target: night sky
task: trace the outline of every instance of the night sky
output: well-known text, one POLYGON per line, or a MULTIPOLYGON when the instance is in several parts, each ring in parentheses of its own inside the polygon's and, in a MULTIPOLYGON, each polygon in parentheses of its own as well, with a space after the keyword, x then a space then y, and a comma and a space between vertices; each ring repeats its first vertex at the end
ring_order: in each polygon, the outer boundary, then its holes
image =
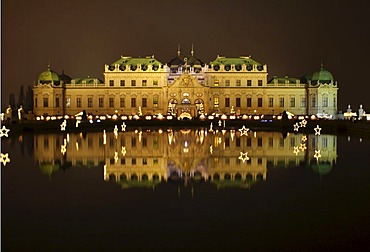
POLYGON ((294 0, 272 1, 218 1, 202 0, 174 1, 158 0, 154 1, 134 0, 2 0, 1 5, 2 50, 1 77, 1 101, 3 108, 8 105, 10 92, 14 93, 17 100, 21 84, 26 87, 36 81, 40 73, 46 69, 50 61, 51 69, 61 74, 62 70, 73 78, 91 76, 103 79, 104 65, 113 63, 123 55, 135 57, 153 55, 164 64, 176 56, 178 43, 183 55, 189 55, 193 43, 196 57, 207 63, 215 59, 217 55, 235 57, 242 55, 251 55, 253 59, 268 65, 269 79, 275 75, 297 77, 320 70, 321 60, 325 68, 332 73, 339 87, 338 110, 345 110, 349 103, 355 110, 362 103, 366 111, 370 111, 370 84, 368 80, 369 37, 368 12, 366 1, 330 1, 320 0, 300 1, 294 0))

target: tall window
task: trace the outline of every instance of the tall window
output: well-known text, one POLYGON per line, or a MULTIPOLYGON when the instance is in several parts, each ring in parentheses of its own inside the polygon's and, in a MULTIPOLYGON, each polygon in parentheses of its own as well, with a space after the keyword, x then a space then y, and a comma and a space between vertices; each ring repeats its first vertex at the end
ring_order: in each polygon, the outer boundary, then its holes
POLYGON ((147 80, 142 80, 142 86, 147 86, 147 80))
POLYGON ((48 107, 48 97, 44 97, 43 100, 43 107, 48 107))
POLYGON ((252 80, 247 80, 247 86, 252 86, 252 80))
POLYGON ((214 80, 214 86, 219 86, 219 80, 214 80))
POLYGON ((114 80, 109 80, 109 86, 114 86, 114 80))
POLYGON ((225 98, 225 107, 230 107, 230 98, 226 97, 228 98, 225 98))
POLYGON ((252 98, 251 97, 247 97, 247 107, 251 107, 252 105, 252 98))
POLYGON ((328 107, 328 97, 326 96, 324 97, 323 98, 323 107, 328 107))
POLYGON ((81 106, 81 99, 82 98, 78 97, 76 99, 76 107, 80 108, 81 106))
POLYGON ((311 104, 312 102, 312 107, 316 107, 316 97, 314 94, 312 97, 311 104))
POLYGON ((156 108, 158 107, 158 97, 153 97, 153 107, 156 108))
POLYGON ((214 97, 214 107, 217 108, 219 107, 219 98, 218 97, 214 97))
POLYGON ((90 108, 92 107, 92 103, 93 101, 92 97, 88 97, 88 101, 87 101, 89 109, 90 108))
POLYGON ((306 107, 306 98, 305 97, 301 97, 301 107, 306 107))
POLYGON ((125 99, 126 98, 122 97, 120 99, 120 107, 125 107, 125 99))
POLYGON ((71 98, 69 97, 67 98, 66 99, 66 107, 69 108, 70 108, 71 104, 71 98))
POLYGON ((131 86, 136 86, 136 80, 131 80, 131 86))
POLYGON ((55 105, 56 103, 55 107, 59 107, 60 105, 60 101, 59 97, 56 97, 55 100, 55 105))
POLYGON ((228 80, 225 80, 225 86, 230 86, 230 80, 226 79, 228 80))
POLYGON ((131 98, 131 107, 136 107, 136 98, 131 98))
POLYGON ((142 107, 147 107, 147 98, 142 98, 142 107))
POLYGON ((120 80, 120 86, 125 86, 125 80, 120 80))
POLYGON ((37 104, 39 103, 36 101, 38 101, 36 97, 34 103, 36 108, 39 106, 37 104))
POLYGON ((279 100, 279 105, 280 107, 284 107, 284 97, 280 97, 279 100))
POLYGON ((109 97, 109 107, 112 108, 114 107, 114 97, 109 97))
POLYGON ((258 80, 258 86, 262 86, 262 80, 258 80))
POLYGON ((236 86, 241 86, 241 80, 237 79, 239 80, 236 80, 236 86))
POLYGON ((290 100, 290 107, 295 107, 295 97, 291 97, 290 100))
POLYGON ((236 107, 241 107, 241 99, 242 98, 238 97, 236 99, 236 107))
POLYGON ((158 86, 158 80, 153 80, 153 86, 158 86))
POLYGON ((99 97, 99 106, 100 108, 104 107, 104 98, 103 97, 99 97))
POLYGON ((273 107, 273 97, 269 97, 269 102, 268 100, 269 107, 273 107))
POLYGON ((258 107, 262 107, 263 101, 261 97, 259 97, 258 100, 258 107))
POLYGON ((333 105, 335 108, 336 104, 336 97, 333 97, 333 105))

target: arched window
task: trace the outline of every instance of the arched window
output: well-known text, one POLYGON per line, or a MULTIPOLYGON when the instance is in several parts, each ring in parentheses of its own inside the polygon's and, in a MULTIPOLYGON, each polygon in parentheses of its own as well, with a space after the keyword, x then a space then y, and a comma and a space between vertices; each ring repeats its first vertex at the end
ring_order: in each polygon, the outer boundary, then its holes
POLYGON ((186 98, 182 100, 182 104, 191 104, 190 100, 187 98, 186 98))

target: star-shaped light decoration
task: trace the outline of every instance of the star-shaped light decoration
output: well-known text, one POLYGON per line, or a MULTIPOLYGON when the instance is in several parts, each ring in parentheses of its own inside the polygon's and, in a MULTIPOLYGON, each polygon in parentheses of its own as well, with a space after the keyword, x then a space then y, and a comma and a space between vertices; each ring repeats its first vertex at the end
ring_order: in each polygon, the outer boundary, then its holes
POLYGON ((321 156, 320 150, 315 150, 314 158, 318 161, 318 160, 321 156))
POLYGON ((65 120, 61 123, 60 128, 61 126, 61 131, 65 131, 67 123, 67 121, 65 120))
POLYGON ((238 129, 240 132, 241 133, 240 136, 244 136, 242 135, 248 136, 248 132, 250 129, 245 127, 244 124, 241 129, 238 129))
POLYGON ((299 148, 302 150, 300 151, 305 151, 303 150, 307 149, 306 145, 307 144, 303 143, 299 145, 301 146, 299 148))
POLYGON ((299 127, 298 123, 296 123, 292 126, 294 127, 294 131, 298 131, 300 126, 299 127))
POLYGON ((314 127, 315 133, 315 135, 320 135, 321 128, 320 128, 318 124, 315 129, 314 127))
POLYGON ((294 146, 294 151, 292 152, 296 155, 299 155, 297 154, 301 151, 299 151, 299 147, 298 146, 294 146))
POLYGON ((249 160, 248 153, 249 152, 242 153, 244 152, 240 152, 240 157, 239 155, 238 159, 242 160, 243 163, 245 163, 245 161, 249 160))
POLYGON ((10 129, 8 129, 4 126, 3 126, 0 131, 0 137, 4 137, 2 136, 8 137, 8 131, 9 133, 10 129))
POLYGON ((302 142, 306 142, 307 141, 307 137, 308 136, 304 135, 302 137, 302 142))
POLYGON ((64 139, 64 143, 65 144, 61 145, 61 151, 62 155, 65 155, 66 151, 67 141, 68 140, 64 139))
POLYGON ((126 131, 126 125, 124 121, 121 126, 122 130, 122 131, 126 131))
POLYGON ((10 159, 8 155, 9 153, 4 154, 2 153, 0 155, 0 160, 1 158, 0 162, 1 161, 5 167, 8 162, 10 163, 10 159))
POLYGON ((117 139, 118 135, 118 128, 116 124, 115 127, 113 131, 116 139, 117 139))
POLYGON ((121 152, 123 156, 125 156, 127 152, 126 149, 126 147, 122 146, 121 148, 121 152))
POLYGON ((300 123, 300 127, 306 127, 307 123, 307 122, 304 118, 300 123))

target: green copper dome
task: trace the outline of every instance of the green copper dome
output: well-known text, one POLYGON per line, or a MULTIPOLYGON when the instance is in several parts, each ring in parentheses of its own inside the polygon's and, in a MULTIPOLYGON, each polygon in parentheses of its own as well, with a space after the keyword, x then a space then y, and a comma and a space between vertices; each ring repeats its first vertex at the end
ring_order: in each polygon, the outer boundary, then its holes
POLYGON ((53 71, 48 67, 48 69, 40 74, 38 80, 38 81, 42 83, 59 82, 60 80, 60 79, 57 73, 53 71))
POLYGON ((334 81, 333 75, 328 71, 321 67, 321 69, 313 74, 312 77, 311 82, 314 83, 330 83, 334 81))

